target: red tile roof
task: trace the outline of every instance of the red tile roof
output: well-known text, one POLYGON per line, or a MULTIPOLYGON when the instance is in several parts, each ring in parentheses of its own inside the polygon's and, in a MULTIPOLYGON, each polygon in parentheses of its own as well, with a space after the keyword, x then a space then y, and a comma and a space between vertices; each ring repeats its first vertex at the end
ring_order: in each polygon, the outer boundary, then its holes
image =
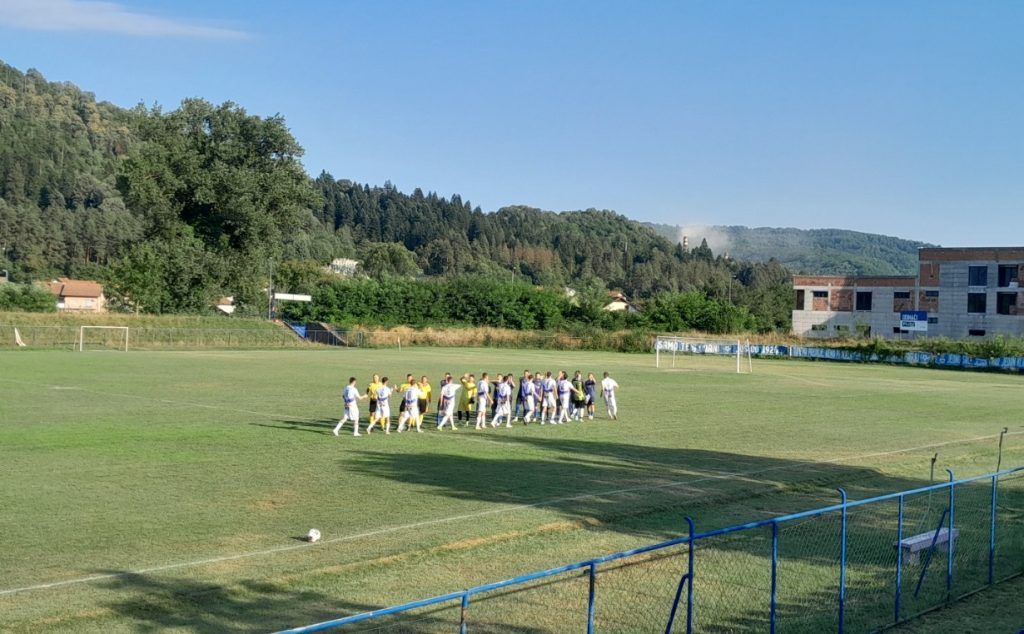
POLYGON ((84 280, 76 280, 65 278, 59 278, 47 285, 51 292, 60 297, 100 298, 103 294, 103 290, 102 285, 94 281, 84 280))

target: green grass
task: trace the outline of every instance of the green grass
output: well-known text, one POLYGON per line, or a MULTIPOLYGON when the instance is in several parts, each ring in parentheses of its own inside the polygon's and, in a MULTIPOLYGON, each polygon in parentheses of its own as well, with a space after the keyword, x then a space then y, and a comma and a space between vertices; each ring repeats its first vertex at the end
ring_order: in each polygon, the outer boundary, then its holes
MULTIPOLYGON (((791 361, 755 361, 755 375, 735 375, 728 359, 686 359, 679 370, 655 370, 651 355, 506 350, 408 349, 87 353, 24 351, 0 353, 0 535, 0 591, 72 581, 67 584, 0 595, 0 631, 271 630, 439 593, 680 535, 689 514, 701 530, 836 502, 835 486, 845 486, 852 499, 928 484, 931 454, 961 477, 994 470, 995 440, 972 440, 1011 425, 1019 432, 1020 376, 791 361), (347 376, 388 375, 557 368, 612 371, 621 385, 619 423, 602 420, 562 426, 336 438, 328 433, 339 413, 339 391, 347 376), (308 547, 296 539, 315 526, 326 542, 308 547)), ((768 531, 710 541, 699 551, 698 622, 707 631, 761 630, 767 603, 768 531)), ((785 526, 780 532, 780 621, 793 630, 817 631, 834 600, 835 516, 785 526)), ((635 632, 661 629, 683 561, 678 551, 601 574, 597 614, 599 631, 635 632)), ((498 595, 470 606, 471 631, 575 631, 586 604, 586 579, 574 575, 516 593, 498 595)), ((895 532, 894 506, 850 514, 850 623, 865 626, 885 611, 895 532)), ((432 611, 389 624, 388 631, 453 631, 458 607, 432 611)), ((937 522, 944 496, 907 499, 907 527, 921 533, 937 522)), ((958 494, 960 522, 979 518, 987 508, 986 487, 971 487, 958 494)), ((1004 490, 1001 521, 1021 523, 1023 478, 1004 490)), ((965 530, 958 556, 967 565, 981 554, 982 531, 965 530)), ((1024 434, 1007 437, 1003 466, 1024 464, 1024 434)), ((1024 542, 1001 551, 1000 567, 1020 566, 1024 542)), ((923 594, 942 593, 930 575, 923 594)))

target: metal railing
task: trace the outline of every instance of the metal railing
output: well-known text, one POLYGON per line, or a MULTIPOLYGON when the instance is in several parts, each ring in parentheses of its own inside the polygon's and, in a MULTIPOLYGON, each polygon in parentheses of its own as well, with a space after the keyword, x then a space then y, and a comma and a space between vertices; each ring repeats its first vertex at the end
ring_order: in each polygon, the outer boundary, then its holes
POLYGON ((1024 466, 956 481, 948 469, 949 481, 860 500, 850 500, 840 488, 838 504, 699 533, 687 517, 688 535, 658 543, 403 604, 342 617, 285 631, 299 633, 339 629, 348 632, 368 627, 376 631, 436 632, 565 631, 653 632, 744 631, 868 632, 887 628, 1024 572, 1024 466))

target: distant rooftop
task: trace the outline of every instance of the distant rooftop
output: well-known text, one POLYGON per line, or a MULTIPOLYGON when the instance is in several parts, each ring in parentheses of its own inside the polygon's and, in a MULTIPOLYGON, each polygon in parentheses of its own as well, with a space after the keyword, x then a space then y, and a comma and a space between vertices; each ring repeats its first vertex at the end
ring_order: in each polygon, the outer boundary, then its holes
POLYGON ((66 278, 58 278, 47 285, 48 289, 57 296, 62 297, 100 298, 103 294, 103 286, 94 281, 84 280, 78 280, 66 278))

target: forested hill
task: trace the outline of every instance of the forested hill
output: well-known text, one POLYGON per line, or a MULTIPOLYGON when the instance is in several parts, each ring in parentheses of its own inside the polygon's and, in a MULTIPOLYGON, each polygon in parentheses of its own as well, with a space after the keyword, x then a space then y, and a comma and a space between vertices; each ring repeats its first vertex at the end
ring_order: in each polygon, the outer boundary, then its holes
POLYGON ((706 239, 714 250, 728 253, 736 259, 759 261, 777 260, 795 273, 877 275, 910 275, 916 273, 918 248, 934 245, 889 236, 838 229, 811 229, 729 226, 700 226, 683 228, 675 225, 649 224, 663 237, 675 241, 687 233, 691 242, 706 239))
POLYGON ((300 164, 302 149, 280 117, 257 118, 232 102, 216 106, 200 99, 185 100, 174 110, 152 107, 118 108, 69 83, 48 82, 41 74, 0 64, 0 269, 9 269, 13 281, 31 282, 64 274, 103 280, 114 305, 145 312, 202 312, 219 295, 234 295, 242 312, 263 306, 270 270, 277 271, 276 283, 297 286, 322 283, 309 274, 340 256, 359 259, 362 273, 370 277, 474 277, 558 288, 569 286, 596 298, 614 287, 641 301, 663 293, 696 291, 709 298, 749 308, 762 327, 782 327, 788 318, 788 273, 776 263, 748 263, 724 258, 701 245, 687 251, 647 226, 610 211, 549 212, 525 207, 509 207, 486 213, 456 195, 446 197, 417 189, 403 194, 389 183, 379 186, 359 184, 323 173, 313 179, 300 164))
POLYGON ((642 298, 658 292, 703 288, 709 284, 728 285, 729 267, 707 250, 685 252, 647 227, 610 211, 594 210, 556 213, 520 206, 503 208, 488 214, 455 196, 448 199, 417 190, 405 195, 386 183, 382 188, 360 185, 321 174, 315 181, 326 202, 317 219, 352 237, 367 268, 392 267, 390 273, 409 274, 418 268, 428 275, 484 274, 510 277, 517 276, 542 286, 615 287, 642 298), (384 245, 399 242, 409 255, 384 245))
POLYGON ((92 95, 70 84, 47 82, 37 71, 22 72, 0 63, 0 268, 10 269, 15 278, 31 279, 56 272, 92 275, 110 263, 124 244, 141 237, 142 225, 136 215, 129 212, 116 185, 116 171, 134 138, 136 114, 105 103, 97 103, 92 95))

